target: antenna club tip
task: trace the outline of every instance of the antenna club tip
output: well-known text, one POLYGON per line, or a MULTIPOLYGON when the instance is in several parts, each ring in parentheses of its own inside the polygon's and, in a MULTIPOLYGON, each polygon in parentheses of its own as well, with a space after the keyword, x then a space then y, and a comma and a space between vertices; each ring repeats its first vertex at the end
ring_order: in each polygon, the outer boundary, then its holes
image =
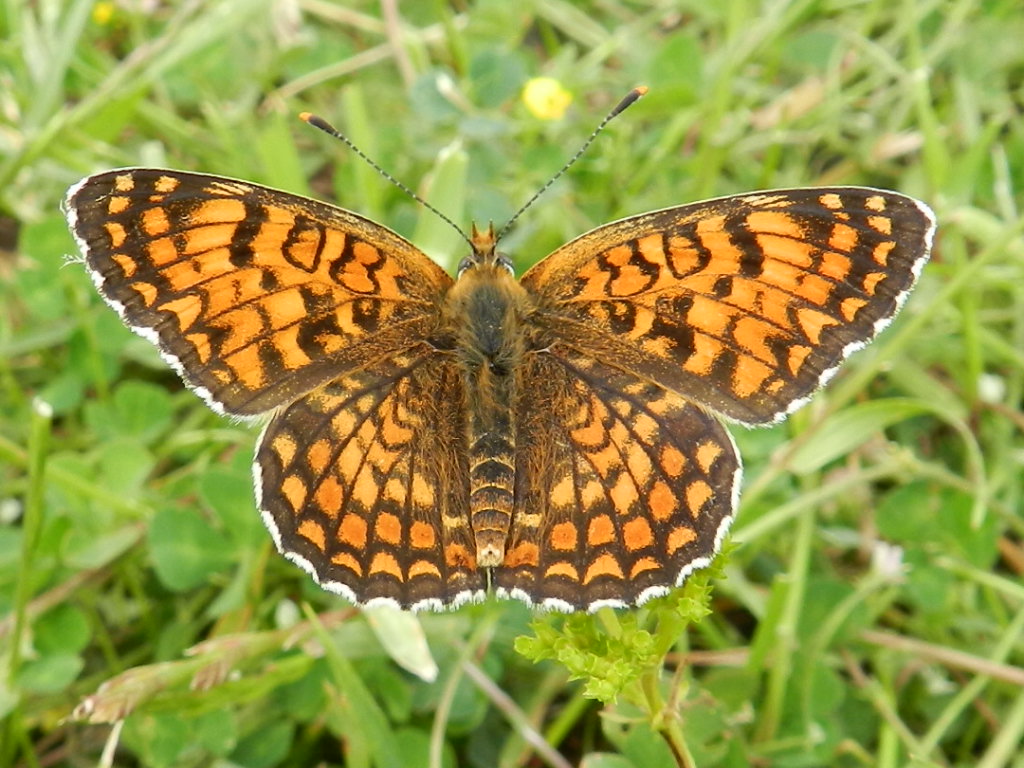
POLYGON ((298 117, 308 124, 313 126, 329 134, 334 134, 337 132, 332 125, 324 119, 310 112, 301 112, 298 117))
POLYGON ((637 86, 629 92, 609 114, 606 120, 612 119, 630 106, 649 91, 646 86, 637 86))

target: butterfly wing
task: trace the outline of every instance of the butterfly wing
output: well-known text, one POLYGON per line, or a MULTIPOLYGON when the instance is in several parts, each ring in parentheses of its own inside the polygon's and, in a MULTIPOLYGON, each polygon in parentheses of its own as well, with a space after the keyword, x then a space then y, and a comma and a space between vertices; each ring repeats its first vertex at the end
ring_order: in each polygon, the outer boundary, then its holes
POLYGON ((604 605, 619 607, 641 603, 680 584, 692 570, 708 565, 733 517, 740 485, 740 460, 730 437, 717 418, 675 393, 631 373, 554 344, 547 352, 529 356, 523 378, 523 393, 517 405, 517 481, 513 521, 504 566, 494 573, 495 588, 502 593, 558 610, 593 610, 604 605))
POLYGON ((261 511, 279 549, 313 575, 321 585, 358 603, 387 602, 409 608, 441 608, 481 597, 485 588, 484 575, 477 567, 468 511, 468 471, 465 444, 463 383, 459 367, 452 360, 423 344, 332 380, 276 415, 262 435, 254 464, 261 511))
POLYGON ((852 188, 782 190, 734 196, 652 212, 600 227, 563 246, 524 274, 521 283, 542 300, 537 322, 582 355, 599 359, 673 390, 736 421, 750 424, 775 422, 797 408, 832 375, 841 361, 883 329, 900 307, 928 257, 936 223, 930 209, 915 200, 889 191, 852 188))
POLYGON ((417 249, 390 230, 337 207, 241 181, 212 176, 153 169, 121 169, 88 177, 70 190, 64 206, 97 289, 132 329, 154 342, 187 384, 218 412, 250 417, 288 403, 332 378, 423 339, 435 321, 439 300, 452 282, 445 272, 417 249))

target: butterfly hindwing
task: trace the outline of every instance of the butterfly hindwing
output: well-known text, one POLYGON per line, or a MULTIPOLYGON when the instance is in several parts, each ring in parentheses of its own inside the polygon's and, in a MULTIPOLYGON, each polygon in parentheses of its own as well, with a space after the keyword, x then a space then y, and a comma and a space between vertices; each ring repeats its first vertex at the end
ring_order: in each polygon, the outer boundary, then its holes
POLYGON ((717 549, 734 515, 741 475, 739 457, 728 433, 714 416, 676 394, 625 371, 576 354, 573 350, 556 345, 546 354, 534 356, 525 367, 521 399, 517 405, 518 444, 516 508, 504 567, 495 574, 495 586, 502 591, 557 610, 592 610, 602 605, 625 607, 665 593, 694 569, 705 566, 717 549))
POLYGON ((261 438, 254 464, 261 510, 280 550, 311 573, 322 586, 361 604, 383 600, 407 607, 435 609, 483 596, 484 574, 475 567, 473 539, 468 516, 468 490, 461 374, 451 360, 422 345, 331 381, 275 415, 261 438))

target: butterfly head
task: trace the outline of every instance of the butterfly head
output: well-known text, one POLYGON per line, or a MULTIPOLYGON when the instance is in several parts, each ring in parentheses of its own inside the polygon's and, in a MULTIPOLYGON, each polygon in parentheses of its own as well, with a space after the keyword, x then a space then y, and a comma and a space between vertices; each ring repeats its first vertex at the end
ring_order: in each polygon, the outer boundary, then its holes
POLYGON ((459 264, 457 274, 460 278, 467 270, 482 266, 500 266, 514 276, 514 271, 511 261, 507 256, 496 249, 497 238, 492 222, 486 231, 481 231, 473 223, 469 241, 472 248, 472 254, 463 258, 459 264))

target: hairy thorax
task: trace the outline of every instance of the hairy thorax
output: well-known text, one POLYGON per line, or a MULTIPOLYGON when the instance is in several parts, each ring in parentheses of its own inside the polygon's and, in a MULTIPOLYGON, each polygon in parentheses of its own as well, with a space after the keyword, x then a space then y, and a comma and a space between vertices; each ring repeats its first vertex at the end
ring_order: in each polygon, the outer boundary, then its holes
POLYGON ((525 289, 503 267, 486 265, 474 268, 463 274, 449 293, 446 309, 446 320, 453 333, 456 349, 467 378, 468 394, 480 401, 485 408, 499 404, 512 382, 525 350, 525 332, 532 301, 525 289))

